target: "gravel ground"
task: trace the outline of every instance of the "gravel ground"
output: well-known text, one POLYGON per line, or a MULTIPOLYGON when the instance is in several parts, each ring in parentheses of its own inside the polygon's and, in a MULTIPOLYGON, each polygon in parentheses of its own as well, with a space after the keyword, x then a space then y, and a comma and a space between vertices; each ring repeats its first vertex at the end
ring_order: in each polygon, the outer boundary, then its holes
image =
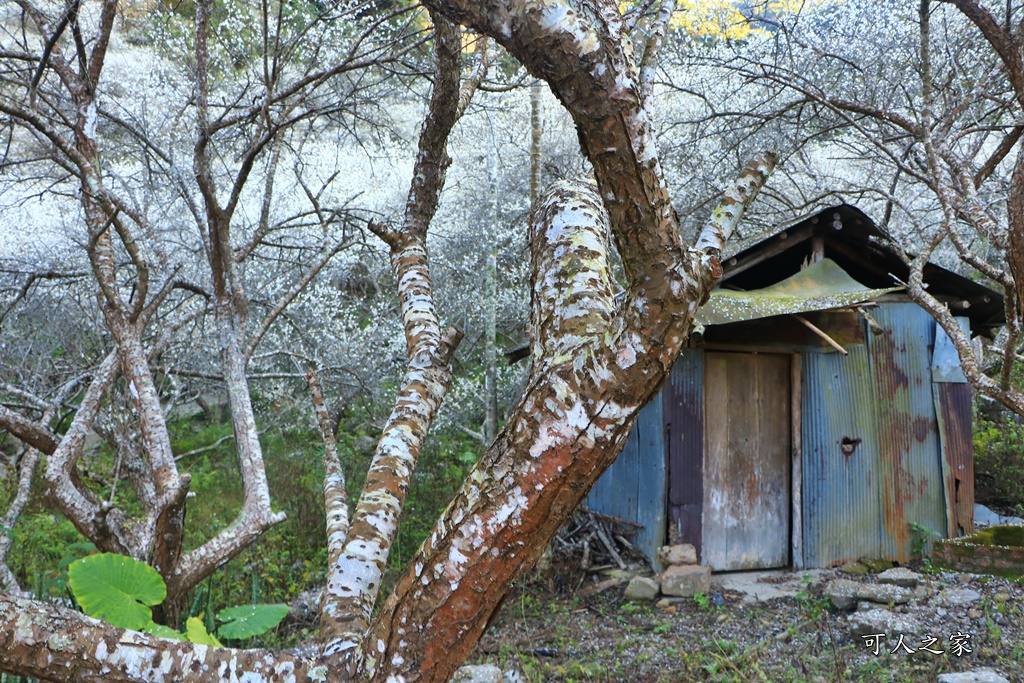
POLYGON ((873 582, 873 575, 859 577, 828 570, 809 580, 795 597, 761 601, 727 590, 665 604, 626 602, 620 586, 585 597, 561 597, 534 585, 513 592, 470 662, 489 662, 518 672, 520 681, 633 681, 639 683, 677 681, 850 682, 935 682, 938 674, 990 667, 1013 683, 1024 683, 1024 581, 968 574, 925 573, 923 577, 931 595, 897 607, 873 605, 917 624, 903 641, 914 653, 901 649, 895 635, 880 642, 877 656, 868 642, 850 632, 850 614, 833 611, 821 591, 833 577, 873 582), (949 637, 958 634, 969 649, 956 653, 949 637), (937 640, 926 646, 928 636, 937 640))

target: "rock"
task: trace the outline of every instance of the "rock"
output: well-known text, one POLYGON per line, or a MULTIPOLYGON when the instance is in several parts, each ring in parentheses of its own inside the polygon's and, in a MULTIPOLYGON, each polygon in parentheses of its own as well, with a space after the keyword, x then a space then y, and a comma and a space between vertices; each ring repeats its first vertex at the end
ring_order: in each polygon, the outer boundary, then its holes
POLYGON ((962 672, 940 674, 937 679, 937 683, 1009 683, 1008 679, 989 668, 983 668, 962 672))
POLYGON ((900 634, 913 635, 921 629, 920 623, 913 617, 896 615, 884 609, 874 609, 862 612, 856 612, 850 615, 848 619, 852 635, 858 638, 862 636, 881 633, 887 636, 896 636, 900 634))
POLYGON ((681 566, 670 566, 661 573, 661 592, 667 596, 692 596, 698 593, 709 593, 711 573, 709 567, 694 565, 683 565, 681 566))
POLYGON ((452 683, 502 683, 503 677, 501 670, 497 666, 486 664, 484 665, 468 665, 459 668, 452 679, 452 683))
POLYGON ((647 577, 634 577, 630 581, 625 590, 624 596, 627 600, 640 601, 647 601, 654 600, 658 595, 660 591, 660 583, 655 579, 647 577))
POLYGON ((977 609, 970 609, 967 613, 968 618, 974 619, 978 619, 982 617, 982 611, 977 609))
POLYGON ((993 597, 993 599, 996 603, 1000 603, 1000 604, 1008 602, 1011 598, 1010 594, 1005 592, 996 593, 993 597))
POLYGON ((856 604, 856 600, 865 600, 875 603, 888 604, 892 603, 899 604, 906 603, 913 597, 913 593, 910 589, 890 584, 861 583, 846 579, 836 579, 831 581, 826 585, 824 595, 829 598, 836 609, 843 611, 852 609, 856 604))
POLYGON ((868 574, 869 572, 868 568, 863 564, 859 562, 848 562, 840 567, 839 571, 849 574, 862 576, 868 574))
POLYGON ((970 583, 972 579, 972 575, 965 573, 959 573, 956 577, 957 582, 964 584, 970 583))
POLYGON ((657 558, 662 564, 667 566, 684 565, 692 565, 697 564, 697 555, 695 547, 691 544, 680 544, 669 546, 662 546, 658 551, 657 558))
POLYGON ((858 601, 856 605, 856 611, 867 611, 878 608, 875 604, 865 601, 858 601))
POLYGON ((930 586, 922 584, 917 586, 914 590, 913 595, 914 600, 923 600, 928 598, 933 595, 934 591, 930 586))
POLYGON ((720 614, 716 617, 716 624, 722 624, 728 621, 729 620, 729 616, 727 614, 724 613, 720 614))
POLYGON ((975 602, 981 599, 980 593, 971 589, 961 588, 949 588, 939 594, 939 598, 946 606, 955 605, 963 605, 975 602))
POLYGON ((865 559, 861 558, 860 563, 867 567, 871 573, 878 573, 891 568, 895 565, 893 562, 885 559, 875 558, 865 559))
POLYGON ((940 607, 935 609, 935 615, 941 618, 945 617, 947 614, 947 610, 943 608, 940 607))
POLYGON ((830 599, 831 603, 835 609, 842 611, 847 611, 854 608, 857 603, 857 596, 860 584, 854 581, 843 579, 836 579, 831 581, 826 585, 823 595, 830 599))
POLYGON ((896 585, 909 588, 913 588, 917 586, 922 578, 921 575, 908 569, 901 567, 895 567, 882 572, 875 578, 879 583, 896 585))

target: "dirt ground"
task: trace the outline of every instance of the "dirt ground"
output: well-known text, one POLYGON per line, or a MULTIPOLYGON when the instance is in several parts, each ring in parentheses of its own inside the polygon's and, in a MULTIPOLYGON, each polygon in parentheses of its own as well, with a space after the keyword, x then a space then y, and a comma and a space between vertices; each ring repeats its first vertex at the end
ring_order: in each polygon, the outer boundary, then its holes
MULTIPOLYGON (((471 663, 492 663, 516 672, 521 682, 629 681, 643 683, 678 681, 757 682, 935 682, 938 674, 990 667, 1013 683, 1024 683, 1024 581, 977 575, 927 572, 923 574, 934 595, 905 606, 888 606, 896 616, 916 618, 922 629, 901 648, 896 636, 880 642, 876 656, 870 643, 850 633, 849 614, 833 611, 821 594, 826 581, 838 577, 869 581, 871 577, 851 577, 832 570, 795 578, 801 583, 792 597, 759 600, 722 586, 696 598, 682 598, 670 604, 624 601, 622 585, 582 597, 559 595, 539 584, 524 586, 511 594, 494 624, 482 640, 471 663), (975 592, 979 597, 964 604, 950 604, 945 594, 975 592), (957 639, 971 650, 954 652, 956 633, 971 637, 957 639), (937 638, 927 646, 927 637, 937 638)), ((780 580, 764 578, 764 586, 780 580)))

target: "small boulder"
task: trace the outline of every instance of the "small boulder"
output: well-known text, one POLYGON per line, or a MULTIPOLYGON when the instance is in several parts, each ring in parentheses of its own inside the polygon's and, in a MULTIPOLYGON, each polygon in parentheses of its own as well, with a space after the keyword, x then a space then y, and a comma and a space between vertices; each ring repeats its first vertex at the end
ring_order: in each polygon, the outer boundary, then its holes
POLYGON ((973 589, 963 588, 950 588, 943 591, 939 594, 939 598, 944 605, 951 606, 964 605, 979 601, 981 598, 981 594, 973 589))
POLYGON ((868 567, 859 562, 847 562, 840 567, 839 570, 844 573, 854 575, 865 575, 869 573, 868 567))
POLYGON ((649 601, 653 600, 658 596, 661 587, 659 582, 655 579, 647 577, 634 577, 630 581, 625 590, 624 596, 627 600, 638 601, 649 601))
POLYGON ((909 588, 913 588, 917 586, 922 578, 920 574, 903 567, 896 567, 881 572, 876 578, 879 583, 896 585, 909 588))
POLYGON ((871 573, 878 573, 891 568, 894 567, 894 562, 885 559, 875 558, 869 558, 867 559, 861 558, 860 563, 867 567, 871 573))
POLYGON ((921 627, 920 623, 912 617, 900 616, 883 609, 870 610, 853 612, 848 618, 851 634, 858 638, 863 636, 882 633, 891 636, 896 636, 900 634, 913 635, 919 631, 921 627))
POLYGON ((503 677, 500 667, 488 664, 482 665, 467 665, 459 668, 452 679, 452 683, 503 683, 503 677))
POLYGON ((683 565, 679 566, 670 566, 661 573, 661 590, 664 595, 686 597, 695 595, 699 593, 708 593, 710 589, 711 572, 709 567, 694 565, 683 565))
POLYGON ((692 565, 697 564, 697 555, 695 547, 691 544, 680 544, 669 546, 663 546, 659 548, 657 555, 659 562, 666 566, 687 565, 692 565))
POLYGON ((937 683, 1009 683, 1008 679, 989 668, 982 668, 969 671, 961 672, 940 674, 937 679, 937 683))
POLYGON ((910 589, 899 586, 888 584, 861 583, 846 579, 834 579, 827 584, 824 591, 824 595, 829 598, 834 608, 843 612, 854 608, 858 600, 864 600, 875 603, 886 604, 900 604, 908 602, 914 595, 910 589))
POLYGON ((843 579, 836 579, 829 582, 824 589, 824 596, 829 598, 834 608, 840 611, 847 611, 853 609, 857 602, 857 596, 860 584, 854 581, 843 579))

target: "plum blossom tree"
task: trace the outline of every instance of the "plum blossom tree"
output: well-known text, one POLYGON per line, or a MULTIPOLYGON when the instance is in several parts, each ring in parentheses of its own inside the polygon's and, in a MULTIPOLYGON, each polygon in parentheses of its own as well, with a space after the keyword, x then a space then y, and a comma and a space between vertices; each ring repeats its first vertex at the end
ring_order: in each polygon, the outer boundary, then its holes
MULTIPOLYGON (((556 2, 430 0, 435 56, 433 90, 421 133, 404 217, 398 226, 374 220, 367 227, 387 244, 397 279, 408 366, 351 516, 327 421, 321 420, 326 443, 324 491, 328 522, 328 579, 320 611, 321 645, 312 657, 267 650, 239 650, 171 641, 117 629, 70 611, 12 595, 0 595, 0 670, 47 680, 101 678, 112 681, 171 680, 308 680, 445 681, 468 655, 515 580, 522 576, 622 447, 641 407, 657 393, 688 335, 693 315, 721 273, 719 253, 775 163, 773 154, 761 155, 748 165, 691 247, 682 242, 655 140, 649 78, 661 41, 657 23, 636 60, 618 4, 604 0, 556 2), (531 280, 531 365, 524 390, 505 425, 449 505, 382 605, 377 604, 384 570, 419 452, 448 386, 460 331, 440 326, 429 271, 425 237, 438 204, 448 163, 447 140, 460 111, 461 38, 457 23, 493 39, 547 85, 571 116, 596 181, 560 181, 541 195, 532 212, 529 229, 531 280), (621 258, 626 290, 620 301, 614 297, 609 266, 611 242, 621 258)), ((258 469, 258 442, 245 388, 246 302, 229 229, 238 193, 223 201, 210 175, 208 151, 220 118, 212 116, 204 37, 207 5, 197 4, 195 54, 197 140, 192 168, 200 188, 213 289, 210 295, 223 347, 236 439, 248 441, 240 461, 253 463, 252 505, 232 528, 255 534, 273 522, 258 469)), ((140 423, 146 418, 146 348, 137 340, 147 307, 133 299, 118 299, 117 281, 104 275, 118 264, 104 238, 112 228, 139 273, 144 270, 128 231, 119 226, 120 209, 100 186, 83 183, 82 196, 92 212, 90 255, 118 347, 95 373, 88 392, 102 392, 118 369, 135 383, 140 423)), ((154 525, 173 530, 185 505, 186 482, 171 471, 157 492, 154 525)), ((274 130, 264 97, 253 113, 257 141, 272 142, 274 130)), ((163 435, 155 423, 143 446, 152 465, 163 435)), ((2 101, 0 110, 32 124, 32 110, 2 101)), ((96 153, 90 147, 77 168, 86 181, 100 178, 87 163, 96 153)), ((310 376, 314 399, 323 418, 315 375, 310 376)), ((70 470, 53 485, 71 481, 70 470)))
POLYGON ((1020 3, 991 3, 980 0, 923 1, 916 4, 856 1, 810 5, 806 10, 764 21, 746 43, 718 47, 698 59, 708 68, 718 69, 725 82, 742 83, 755 106, 730 107, 728 101, 704 99, 703 122, 737 145, 768 132, 783 141, 791 182, 775 184, 776 197, 791 207, 852 198, 875 215, 908 265, 907 293, 936 319, 957 348, 966 377, 977 390, 1024 416, 1024 393, 1011 382, 1013 366, 1021 359, 1022 281, 1024 274, 1024 159, 1021 145, 1024 74, 1020 3), (968 302, 938 300, 925 286, 924 271, 929 259, 937 259, 987 282, 1003 293, 1005 328, 993 341, 974 343, 955 321, 968 302))

